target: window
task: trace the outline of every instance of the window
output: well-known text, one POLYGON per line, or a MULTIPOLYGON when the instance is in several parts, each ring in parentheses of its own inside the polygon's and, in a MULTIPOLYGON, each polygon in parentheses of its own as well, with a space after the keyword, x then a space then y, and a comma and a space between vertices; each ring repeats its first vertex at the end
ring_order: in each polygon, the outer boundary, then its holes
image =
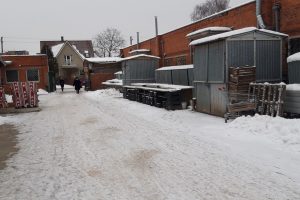
POLYGON ((18 72, 17 70, 7 70, 6 73, 6 80, 8 83, 11 82, 15 82, 19 81, 19 77, 18 72))
POLYGON ((72 56, 70 55, 66 55, 68 56, 64 56, 65 60, 65 64, 67 65, 71 65, 72 61, 72 56))
POLYGON ((172 58, 168 58, 164 60, 164 66, 171 66, 172 64, 172 58))
POLYGON ((184 56, 180 56, 182 57, 177 57, 176 60, 177 65, 185 65, 186 63, 186 57, 184 56))
POLYGON ((31 69, 27 70, 27 81, 39 81, 39 73, 38 69, 31 69))

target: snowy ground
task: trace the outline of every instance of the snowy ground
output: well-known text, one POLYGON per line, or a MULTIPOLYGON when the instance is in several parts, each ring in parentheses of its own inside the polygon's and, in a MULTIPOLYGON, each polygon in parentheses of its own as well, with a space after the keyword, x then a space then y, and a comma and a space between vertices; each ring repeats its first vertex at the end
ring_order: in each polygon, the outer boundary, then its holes
POLYGON ((64 93, 59 92, 40 96, 41 112, 24 114, 0 118, 0 123, 14 123, 21 133, 18 137, 20 151, 8 161, 8 167, 0 172, 0 199, 44 200, 57 199, 61 200, 78 199, 136 200, 147 199, 151 200, 236 199, 240 200, 247 199, 300 199, 300 120, 290 120, 260 116, 250 118, 244 117, 225 125, 223 119, 187 110, 179 111, 168 111, 126 100, 114 90, 106 90, 94 92, 83 92, 77 96, 72 88, 67 88, 64 93))

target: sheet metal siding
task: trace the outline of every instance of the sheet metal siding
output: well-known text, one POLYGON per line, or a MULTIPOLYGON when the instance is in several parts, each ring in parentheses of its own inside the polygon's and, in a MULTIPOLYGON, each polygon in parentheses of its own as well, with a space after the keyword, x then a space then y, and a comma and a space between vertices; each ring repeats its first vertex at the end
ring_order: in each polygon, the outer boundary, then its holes
POLYGON ((210 84, 210 98, 211 110, 210 114, 223 117, 226 112, 226 109, 228 100, 226 90, 226 85, 224 84, 210 84))
POLYGON ((146 59, 144 60, 138 59, 136 60, 129 60, 123 63, 127 66, 125 66, 124 75, 124 83, 125 85, 129 85, 133 83, 150 83, 155 82, 155 70, 158 66, 158 61, 153 59, 153 60, 146 59))
POLYGON ((165 70, 161 71, 157 71, 155 72, 156 78, 156 82, 159 83, 168 84, 172 84, 171 71, 172 70, 165 70))
POLYGON ((264 40, 266 41, 259 40, 261 41, 256 41, 256 78, 258 82, 273 81, 281 81, 281 43, 280 41, 268 40, 270 41, 264 40))
POLYGON ((194 69, 188 69, 189 84, 189 86, 193 86, 194 78, 194 69))
POLYGON ((197 111, 206 113, 210 113, 210 88, 209 84, 205 83, 201 83, 197 82, 194 85, 194 87, 195 95, 192 95, 196 97, 196 107, 197 111))
POLYGON ((287 90, 286 92, 286 96, 284 102, 284 112, 300 114, 300 91, 291 91, 287 90))
POLYGON ((296 61, 294 62, 288 63, 288 71, 289 83, 292 84, 296 83, 300 83, 300 61, 296 61))
POLYGON ((225 43, 224 41, 220 41, 218 42, 210 43, 209 45, 208 64, 208 82, 217 82, 224 83, 224 78, 225 78, 224 74, 225 68, 224 62, 225 48, 225 43))
POLYGON ((227 60, 228 66, 229 67, 236 67, 248 65, 250 66, 254 66, 254 41, 252 40, 245 40, 231 41, 229 40, 227 41, 228 45, 228 50, 227 54, 228 62, 227 60))
POLYGON ((186 69, 183 69, 179 70, 172 70, 172 74, 173 84, 176 85, 188 85, 189 83, 188 78, 189 80, 188 75, 188 70, 186 69))
POLYGON ((206 82, 207 80, 207 74, 208 56, 208 45, 201 45, 195 47, 194 57, 193 62, 194 60, 194 80, 197 81, 202 81, 206 82))

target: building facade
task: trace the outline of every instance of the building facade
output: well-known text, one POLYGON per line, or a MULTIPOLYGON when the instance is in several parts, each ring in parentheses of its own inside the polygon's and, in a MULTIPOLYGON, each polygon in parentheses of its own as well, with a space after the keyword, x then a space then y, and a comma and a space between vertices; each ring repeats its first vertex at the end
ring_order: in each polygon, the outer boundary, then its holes
POLYGON ((47 90, 48 86, 48 74, 49 70, 48 63, 48 59, 46 55, 2 55, 2 59, 5 64, 5 66, 0 67, 1 80, 1 84, 5 87, 6 91, 10 91, 10 84, 14 82, 23 82, 32 81, 37 83, 38 87, 42 89, 47 90))

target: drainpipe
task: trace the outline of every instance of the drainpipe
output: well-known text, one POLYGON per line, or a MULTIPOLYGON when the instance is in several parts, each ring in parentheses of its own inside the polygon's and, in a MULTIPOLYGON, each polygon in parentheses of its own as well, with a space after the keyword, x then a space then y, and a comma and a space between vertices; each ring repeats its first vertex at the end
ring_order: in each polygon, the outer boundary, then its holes
POLYGON ((275 30, 278 32, 280 32, 280 12, 281 8, 280 1, 276 1, 273 6, 273 9, 275 21, 275 30))
POLYGON ((258 28, 260 28, 265 29, 266 27, 264 23, 263 19, 261 15, 261 0, 256 0, 256 8, 257 24, 258 28))

